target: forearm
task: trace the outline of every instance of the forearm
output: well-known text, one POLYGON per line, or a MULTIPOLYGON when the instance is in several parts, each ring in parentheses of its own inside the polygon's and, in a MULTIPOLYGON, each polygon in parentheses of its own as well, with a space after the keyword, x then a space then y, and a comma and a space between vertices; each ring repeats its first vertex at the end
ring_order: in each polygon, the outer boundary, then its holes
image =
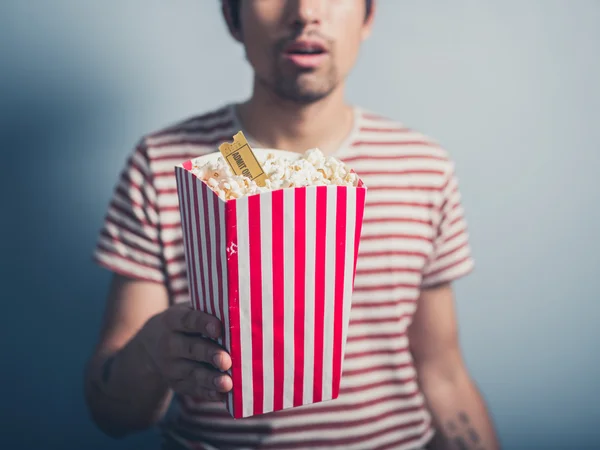
POLYGON ((433 378, 422 381, 422 387, 436 427, 436 436, 430 446, 430 450, 496 450, 500 448, 491 420, 482 397, 475 385, 465 371, 461 372, 450 378, 433 378))
POLYGON ((114 437, 121 437, 131 432, 145 429, 155 424, 163 415, 171 398, 171 394, 166 384, 153 369, 144 349, 138 339, 134 337, 128 344, 118 351, 96 354, 88 363, 85 380, 85 388, 86 400, 92 416, 97 425, 107 434, 114 437))

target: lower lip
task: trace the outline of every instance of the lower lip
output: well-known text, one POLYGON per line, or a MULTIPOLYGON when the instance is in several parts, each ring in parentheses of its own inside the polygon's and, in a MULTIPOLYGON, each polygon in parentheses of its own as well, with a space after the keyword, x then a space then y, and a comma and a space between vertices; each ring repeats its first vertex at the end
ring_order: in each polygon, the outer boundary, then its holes
POLYGON ((327 53, 313 54, 305 54, 289 53, 285 53, 284 58, 289 61, 297 67, 307 69, 316 68, 321 65, 328 55, 327 53))

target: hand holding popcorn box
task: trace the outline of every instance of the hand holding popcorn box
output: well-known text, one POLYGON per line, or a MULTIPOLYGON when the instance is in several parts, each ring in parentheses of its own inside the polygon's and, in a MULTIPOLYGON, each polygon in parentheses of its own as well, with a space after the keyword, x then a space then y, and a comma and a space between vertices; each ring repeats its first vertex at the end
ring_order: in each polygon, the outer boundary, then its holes
POLYGON ((227 408, 235 419, 338 398, 366 192, 363 182, 339 160, 326 157, 317 149, 300 154, 275 150, 250 149, 241 131, 234 138, 234 143, 224 143, 217 152, 188 161, 175 168, 192 307, 218 317, 224 323, 224 333, 219 342, 231 354, 233 389, 228 395, 227 408))

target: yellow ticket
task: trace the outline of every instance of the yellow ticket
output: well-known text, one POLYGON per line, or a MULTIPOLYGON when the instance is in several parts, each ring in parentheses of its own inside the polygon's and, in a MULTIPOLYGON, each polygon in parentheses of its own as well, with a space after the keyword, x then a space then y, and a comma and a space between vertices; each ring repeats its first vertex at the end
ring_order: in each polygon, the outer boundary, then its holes
POLYGON ((257 185, 264 186, 267 177, 262 167, 256 157, 245 137, 241 130, 233 138, 233 142, 225 142, 219 146, 219 150, 229 165, 235 175, 242 175, 247 177, 256 182, 257 185))

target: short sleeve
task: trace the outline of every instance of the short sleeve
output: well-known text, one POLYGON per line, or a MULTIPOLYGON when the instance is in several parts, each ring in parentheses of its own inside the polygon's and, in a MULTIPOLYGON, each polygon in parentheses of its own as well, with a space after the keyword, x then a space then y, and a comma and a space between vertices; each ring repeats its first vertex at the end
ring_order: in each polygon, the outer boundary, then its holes
POLYGON ((433 252, 422 272, 422 287, 429 287, 458 279, 472 271, 474 267, 474 263, 471 253, 466 221, 457 179, 452 165, 445 178, 441 191, 441 195, 437 212, 437 221, 433 252))
POLYGON ((122 171, 106 213, 93 255, 95 262, 112 271, 131 278, 159 282, 165 282, 165 265, 159 233, 159 217, 156 204, 157 200, 156 190, 153 184, 149 161, 145 147, 141 141, 130 156, 122 171))

